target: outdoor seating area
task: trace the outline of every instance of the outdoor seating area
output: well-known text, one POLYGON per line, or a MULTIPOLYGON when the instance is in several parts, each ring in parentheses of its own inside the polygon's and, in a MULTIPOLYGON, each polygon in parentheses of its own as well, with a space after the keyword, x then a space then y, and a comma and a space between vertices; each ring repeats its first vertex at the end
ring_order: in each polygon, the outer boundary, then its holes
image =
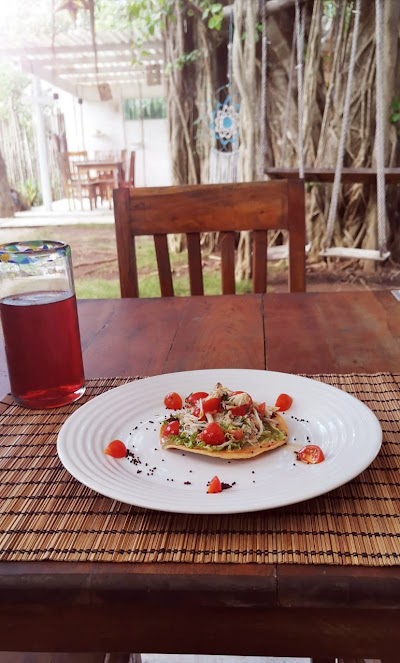
POLYGON ((0 663, 398 663, 400 647, 400 96, 400 3, 396 0, 151 0, 71 0, 59 2, 16 0, 3 6, 0 30, 0 629, 0 663))
POLYGON ((86 151, 74 152, 61 152, 58 156, 64 194, 68 201, 70 209, 74 209, 77 201, 83 211, 83 200, 88 199, 91 210, 96 207, 98 200, 102 203, 106 200, 111 210, 112 206, 112 191, 120 186, 134 185, 134 175, 135 153, 131 152, 129 159, 128 179, 125 179, 126 163, 126 151, 122 150, 119 154, 97 152, 91 157, 86 151))

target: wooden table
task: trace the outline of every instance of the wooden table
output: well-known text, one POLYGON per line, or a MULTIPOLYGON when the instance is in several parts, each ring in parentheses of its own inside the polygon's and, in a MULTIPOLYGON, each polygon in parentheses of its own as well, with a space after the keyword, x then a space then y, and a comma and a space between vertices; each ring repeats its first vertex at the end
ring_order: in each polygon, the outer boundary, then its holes
MULTIPOLYGON (((2 651, 127 651, 256 655, 315 656, 314 661, 330 663, 335 655, 379 657, 386 663, 397 661, 400 648, 400 567, 375 568, 343 566, 228 564, 159 564, 24 562, 1 562, 0 567, 0 639, 2 651)), ((86 376, 149 375, 193 369, 231 367, 312 373, 400 371, 400 303, 388 292, 318 293, 179 298, 148 300, 94 300, 78 302, 86 376)), ((9 390, 3 354, 0 356, 0 385, 3 392, 9 390)))
POLYGON ((113 188, 118 188, 119 181, 123 179, 123 161, 112 159, 101 159, 99 160, 76 161, 75 165, 79 175, 83 180, 92 179, 96 181, 101 179, 103 174, 111 174, 112 184, 113 182, 113 188))

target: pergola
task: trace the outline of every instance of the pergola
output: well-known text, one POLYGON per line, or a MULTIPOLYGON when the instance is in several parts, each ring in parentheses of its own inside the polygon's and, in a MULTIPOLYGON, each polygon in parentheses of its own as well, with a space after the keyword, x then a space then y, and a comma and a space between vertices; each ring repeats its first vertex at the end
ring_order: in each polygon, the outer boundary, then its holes
POLYGON ((149 86, 162 84, 163 51, 161 41, 156 41, 143 45, 139 50, 134 46, 129 30, 113 31, 96 34, 95 45, 89 32, 77 30, 72 33, 58 35, 55 43, 44 43, 34 39, 23 47, 17 48, 3 43, 0 47, 0 55, 19 63, 25 72, 35 75, 53 85, 87 101, 103 100, 118 89, 122 88, 127 96, 135 94, 138 82, 149 86), (140 65, 133 62, 140 55, 140 65))
POLYGON ((0 47, 0 56, 19 64, 23 71, 32 75, 33 85, 32 102, 35 108, 38 143, 38 151, 43 201, 46 209, 51 210, 51 191, 43 111, 46 101, 41 90, 41 80, 86 101, 106 101, 116 98, 138 97, 138 91, 143 87, 159 86, 163 84, 163 57, 162 44, 158 40, 142 45, 139 50, 135 48, 129 30, 111 31, 96 34, 95 44, 89 31, 77 30, 72 33, 58 35, 54 43, 44 43, 37 38, 21 47, 16 48, 11 44, 2 43, 0 47), (135 63, 135 58, 140 59, 140 64, 135 63))

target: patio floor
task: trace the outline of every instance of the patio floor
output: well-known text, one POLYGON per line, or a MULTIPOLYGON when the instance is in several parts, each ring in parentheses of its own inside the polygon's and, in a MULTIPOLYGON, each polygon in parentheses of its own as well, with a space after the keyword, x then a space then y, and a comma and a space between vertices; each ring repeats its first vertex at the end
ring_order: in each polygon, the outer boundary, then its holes
POLYGON ((30 210, 22 212, 16 212, 15 217, 5 218, 0 218, 0 228, 37 227, 53 225, 101 224, 114 224, 114 215, 113 210, 109 208, 108 204, 101 205, 92 211, 87 200, 83 200, 83 211, 79 201, 75 201, 75 209, 70 209, 67 198, 52 203, 52 211, 45 210, 43 206, 33 207, 30 210))

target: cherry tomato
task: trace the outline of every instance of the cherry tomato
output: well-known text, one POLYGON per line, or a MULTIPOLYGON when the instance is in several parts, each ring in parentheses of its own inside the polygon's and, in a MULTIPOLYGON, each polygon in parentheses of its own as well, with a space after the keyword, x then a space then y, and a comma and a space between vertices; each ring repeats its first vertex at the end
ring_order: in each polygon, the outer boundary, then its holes
POLYGON ((213 414, 217 413, 220 407, 221 403, 221 398, 216 397, 212 397, 204 400, 202 406, 203 404, 203 412, 213 414))
POLYGON ((164 399, 164 403, 165 407, 169 409, 176 410, 181 409, 183 404, 180 395, 175 392, 171 392, 166 395, 164 399))
POLYGON ((127 450, 126 446, 121 440, 115 439, 109 443, 107 447, 105 448, 104 453, 113 457, 114 458, 123 458, 127 456, 127 450))
POLYGON ((196 418, 200 421, 204 421, 206 418, 205 416, 201 411, 199 407, 195 407, 192 412, 193 416, 198 417, 196 418))
POLYGON ((207 493, 217 493, 222 492, 222 487, 221 482, 218 476, 214 476, 209 483, 207 491, 207 493))
POLYGON ((275 407, 279 408, 280 411, 285 411, 289 409, 292 404, 293 400, 292 397, 284 393, 283 393, 278 396, 278 397, 275 403, 275 407))
POLYGON ((177 420, 173 420, 163 426, 161 430, 161 434, 163 437, 167 437, 171 435, 179 435, 179 421, 177 420))
POLYGON ((308 464, 316 464, 321 462, 325 460, 324 454, 322 450, 319 446, 315 445, 307 445, 300 449, 299 451, 295 452, 297 460, 301 461, 308 464))
POLYGON ((225 436, 223 429, 215 422, 210 422, 201 434, 198 435, 198 438, 207 444, 212 445, 218 445, 224 442, 225 436))
POLYGON ((189 395, 185 400, 186 403, 192 405, 196 405, 200 399, 202 399, 207 398, 209 394, 205 392, 194 392, 189 395))

